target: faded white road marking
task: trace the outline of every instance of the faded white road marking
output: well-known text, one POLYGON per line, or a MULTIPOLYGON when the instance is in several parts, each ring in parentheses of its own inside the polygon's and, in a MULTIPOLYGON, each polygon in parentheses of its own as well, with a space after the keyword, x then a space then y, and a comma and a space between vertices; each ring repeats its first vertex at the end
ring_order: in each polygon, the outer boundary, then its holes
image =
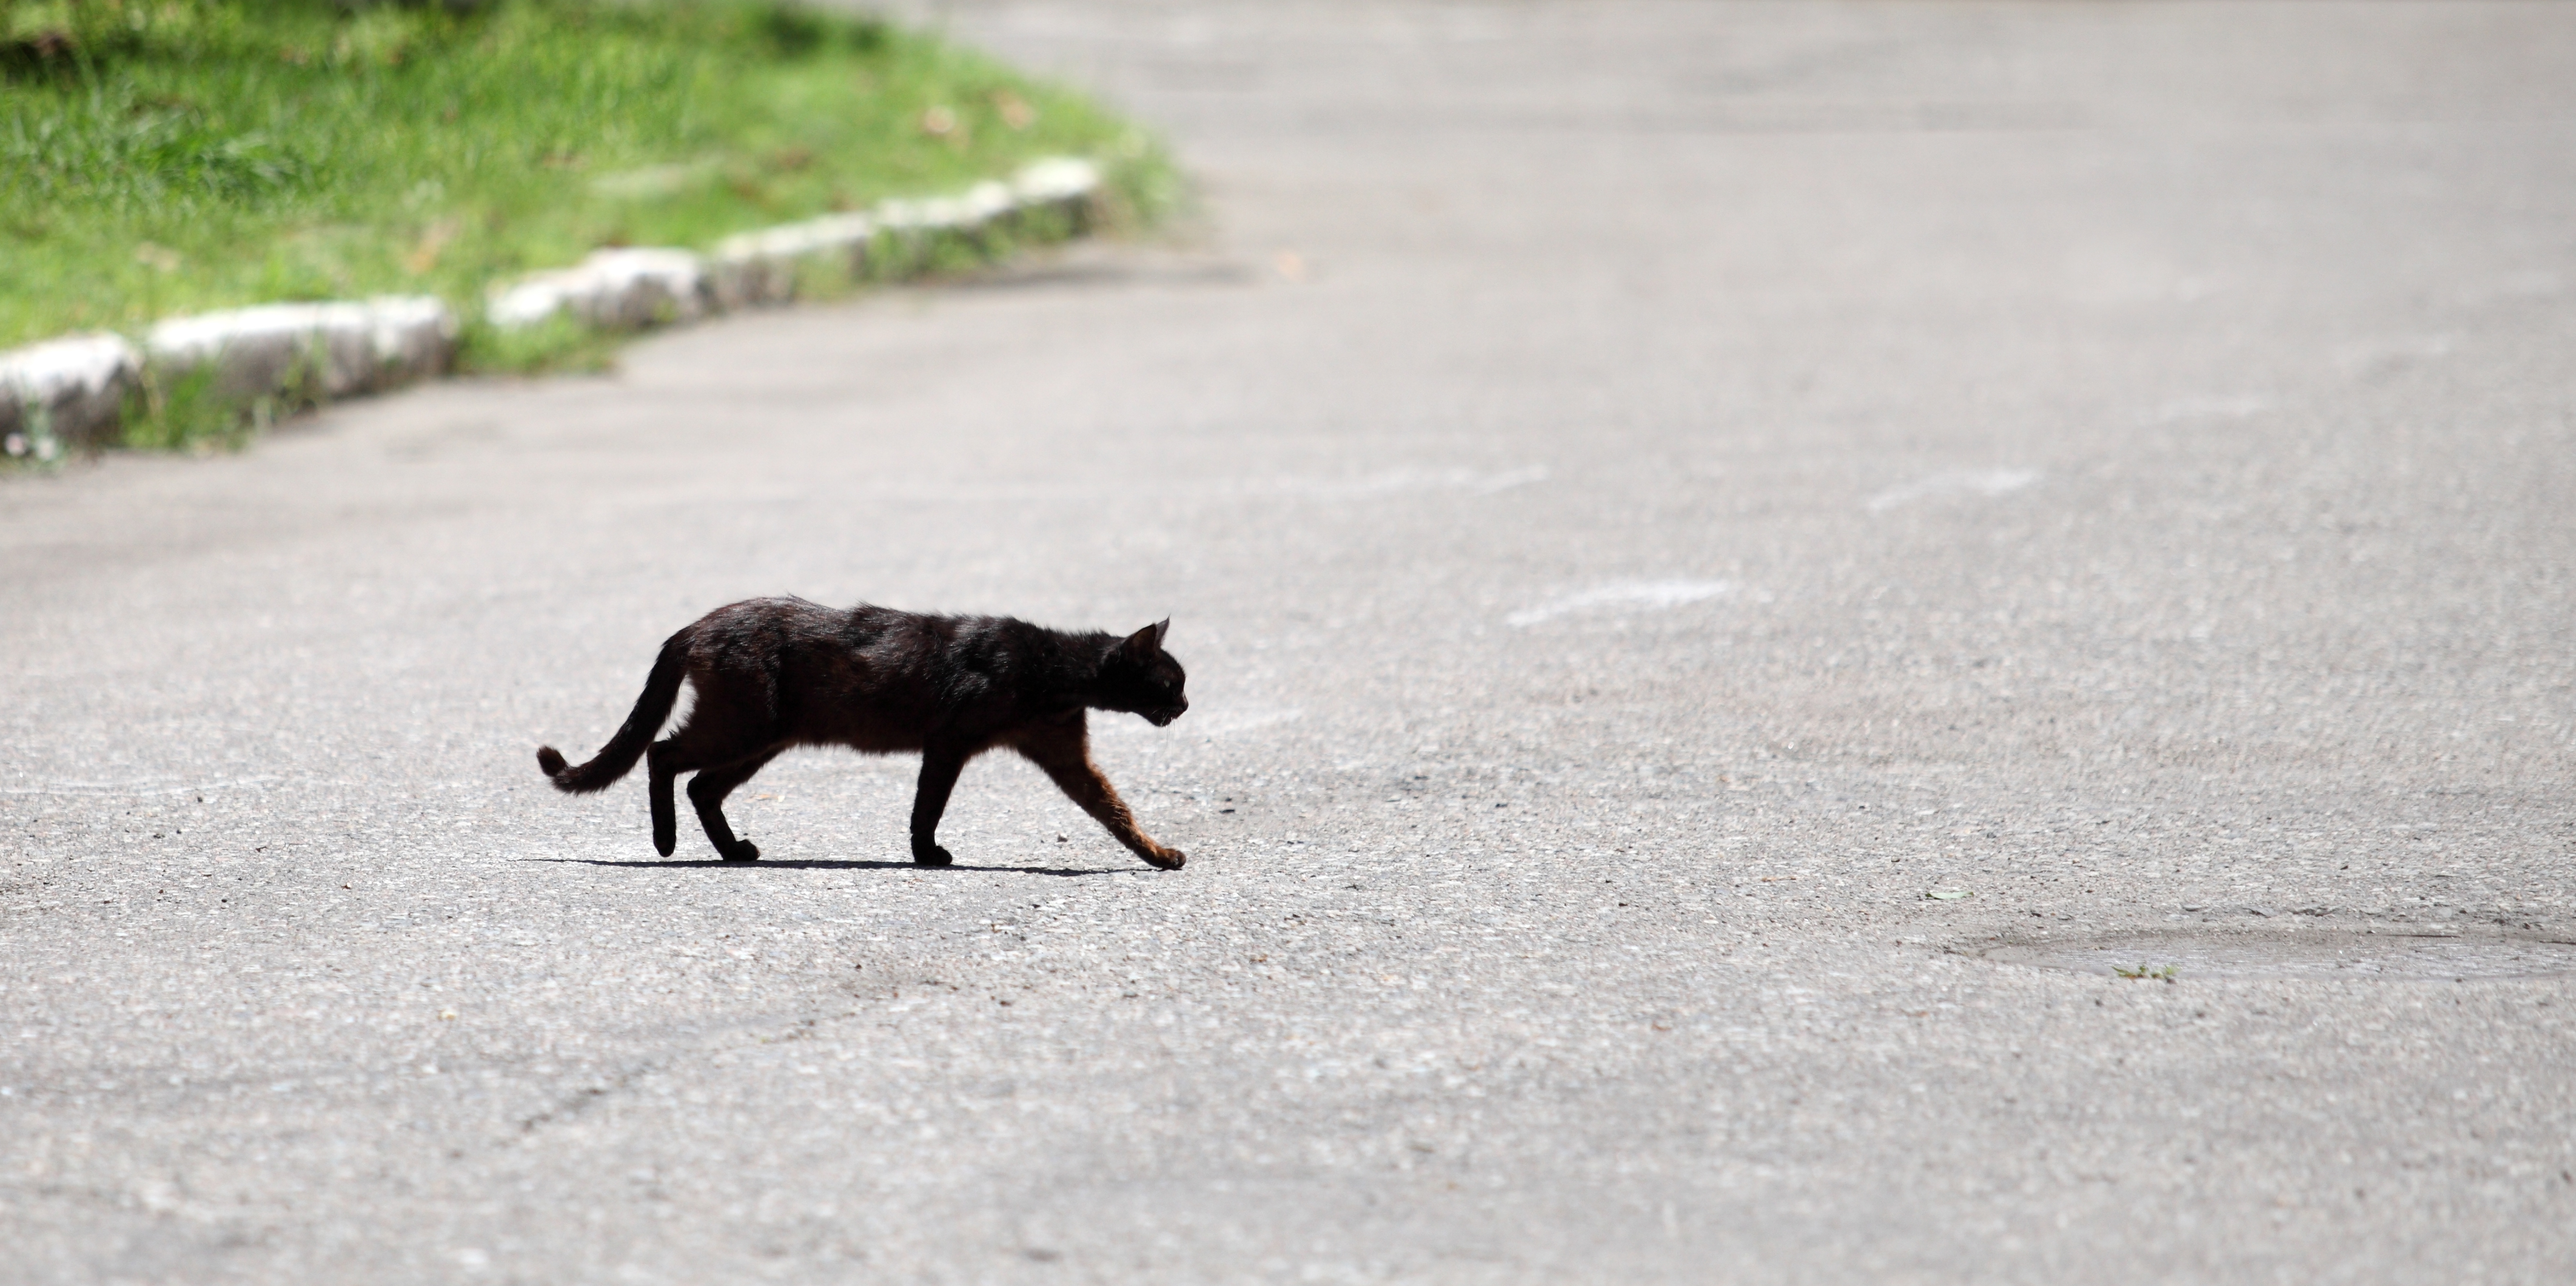
POLYGON ((2035 468, 1949 471, 1885 490, 1869 498, 1865 503, 1866 510, 1875 513, 1917 500, 1949 494, 1972 493, 1990 497, 1998 496, 2030 486, 2044 476, 2035 468))
POLYGON ((2444 358, 2456 349, 2456 340, 2450 335, 2430 335, 2359 343, 2346 346, 2336 354, 2338 363, 2348 375, 2368 377, 2393 373, 2419 364, 2444 358))
POLYGON ((1466 468, 1400 469, 1354 479, 1328 480, 1290 480, 1276 485, 1275 489, 1322 496, 1366 496, 1419 491, 1454 490, 1483 496, 1544 480, 1550 475, 1546 466, 1527 466, 1491 472, 1466 468))
POLYGON ((2182 397, 2142 412, 2138 418, 2141 426, 2153 426, 2192 420, 2222 420, 2247 418, 2267 410, 2269 406, 2267 399, 2250 395, 2182 397))
POLYGON ((2543 269, 2513 273, 2466 297, 2475 303, 2498 299, 2522 299, 2545 298, 2565 292, 2569 286, 2569 280, 2558 273, 2543 269))
POLYGON ((1601 609, 1660 610, 1730 594, 1734 588, 1729 582, 1694 580, 1626 581, 1564 595, 1543 604, 1508 614, 1506 621, 1514 627, 1525 627, 1564 615, 1601 609))
POLYGON ((1476 494, 1490 494, 1545 480, 1550 475, 1546 466, 1527 466, 1516 469, 1500 471, 1465 484, 1467 489, 1476 494))

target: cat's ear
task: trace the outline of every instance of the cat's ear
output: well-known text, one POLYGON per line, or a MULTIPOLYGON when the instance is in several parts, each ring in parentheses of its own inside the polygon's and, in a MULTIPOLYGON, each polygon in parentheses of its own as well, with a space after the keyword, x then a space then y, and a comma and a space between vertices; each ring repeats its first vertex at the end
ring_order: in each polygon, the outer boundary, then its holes
POLYGON ((1168 618, 1164 621, 1141 629, 1127 638, 1122 645, 1123 652, 1130 658, 1140 662, 1149 660, 1159 652, 1161 638, 1168 625, 1168 618))

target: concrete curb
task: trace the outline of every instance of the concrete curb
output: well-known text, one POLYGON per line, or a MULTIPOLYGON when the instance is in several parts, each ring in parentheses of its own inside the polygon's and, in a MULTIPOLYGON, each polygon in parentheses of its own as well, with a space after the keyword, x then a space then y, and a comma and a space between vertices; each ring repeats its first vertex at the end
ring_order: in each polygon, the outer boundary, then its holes
POLYGON ((92 334, 45 341, 0 354, 0 439, 9 455, 52 460, 66 448, 85 449, 93 445, 98 428, 117 424, 125 396, 136 386, 141 368, 141 352, 125 338, 110 334, 92 334))
POLYGON ((1083 232, 1102 177, 1096 165, 1079 159, 1055 158, 1024 167, 1010 182, 985 181, 954 197, 883 201, 871 212, 833 215, 729 237, 708 256, 667 248, 621 248, 596 251, 577 265, 494 285, 488 296, 485 317, 504 330, 536 325, 563 313, 601 329, 621 330, 692 321, 717 312, 792 302, 800 278, 817 271, 842 279, 909 276, 926 268, 940 233, 976 237, 1045 211, 1061 215, 1071 233, 1083 232))
POLYGON ((395 387, 445 372, 459 329, 457 318, 441 299, 422 297, 382 297, 358 303, 278 304, 171 319, 155 325, 146 336, 145 359, 154 373, 175 379, 207 371, 214 393, 241 400, 293 391, 333 399, 395 387))
MULTIPOLYGON (((113 444, 133 392, 202 376, 215 396, 243 406, 274 398, 313 403, 379 392, 446 373, 454 358, 462 321, 441 299, 423 296, 253 307, 163 320, 150 328, 141 346, 114 334, 73 335, 0 353, 0 440, 9 456, 45 459, 113 444)), ((790 303, 814 273, 838 280, 907 278, 930 268, 942 236, 977 239, 1049 216, 1066 236, 1087 233, 1104 177, 1096 164, 1077 158, 1054 158, 1027 165, 1008 182, 987 181, 952 197, 883 201, 871 212, 834 215, 729 237, 708 256, 670 247, 598 250, 576 265, 496 284, 487 291, 483 319, 502 330, 538 325, 564 314, 596 330, 622 331, 690 322, 725 311, 790 303)))
POLYGON ((699 256, 688 251, 662 248, 621 248, 596 251, 571 268, 544 272, 497 286, 489 292, 485 315, 494 325, 510 330, 539 324, 564 311, 590 326, 611 330, 634 329, 657 323, 694 321, 708 310, 707 275, 699 256))

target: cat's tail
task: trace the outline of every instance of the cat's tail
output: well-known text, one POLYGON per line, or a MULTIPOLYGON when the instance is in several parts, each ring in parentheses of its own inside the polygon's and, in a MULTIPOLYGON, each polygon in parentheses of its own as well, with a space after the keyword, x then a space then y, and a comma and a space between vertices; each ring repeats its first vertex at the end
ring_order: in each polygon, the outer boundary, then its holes
POLYGON ((693 626, 684 628, 666 640, 633 709, 615 736, 593 759, 578 766, 569 766, 560 752, 548 745, 537 750, 538 764, 558 789, 568 793, 589 793, 603 790, 627 774, 644 754, 674 706, 687 669, 687 652, 695 631, 693 626))

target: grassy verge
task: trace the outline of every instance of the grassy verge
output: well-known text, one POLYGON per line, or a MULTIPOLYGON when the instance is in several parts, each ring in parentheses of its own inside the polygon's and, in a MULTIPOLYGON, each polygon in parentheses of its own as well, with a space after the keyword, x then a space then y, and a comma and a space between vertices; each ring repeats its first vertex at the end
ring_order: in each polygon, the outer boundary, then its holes
MULTIPOLYGON (((622 244, 704 247, 735 232, 902 196, 945 193, 1050 153, 1107 159, 1119 197, 1148 219, 1176 189, 1152 141, 1084 99, 932 37, 872 21, 747 0, 0 0, 0 267, 0 348, 85 328, 136 332, 157 317, 269 301, 435 292, 472 317, 488 282, 622 244)), ((583 350, 580 336, 502 343, 470 330, 469 360, 523 367, 583 350)))

